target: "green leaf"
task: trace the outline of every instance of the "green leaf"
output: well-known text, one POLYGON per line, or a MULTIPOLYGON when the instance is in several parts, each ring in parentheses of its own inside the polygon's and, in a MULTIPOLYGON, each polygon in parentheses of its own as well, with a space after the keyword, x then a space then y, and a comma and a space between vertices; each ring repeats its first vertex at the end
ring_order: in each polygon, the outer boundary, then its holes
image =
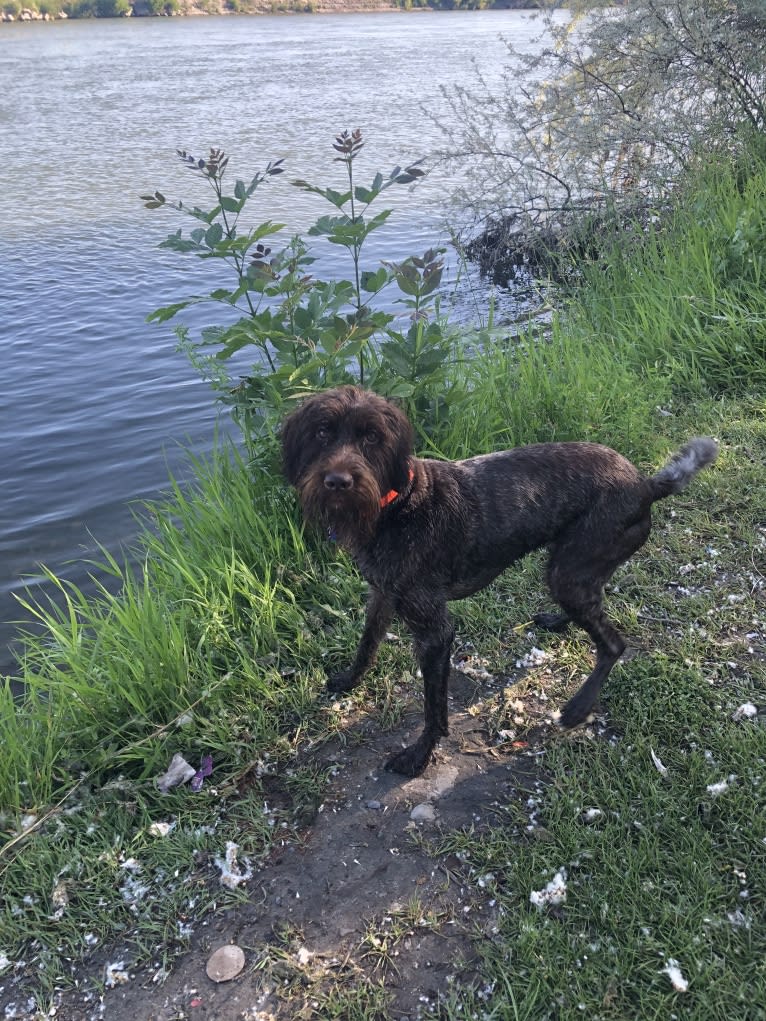
POLYGON ((202 345, 211 346, 220 343, 228 331, 223 327, 217 326, 211 326, 201 329, 201 335, 202 345))
POLYGON ((231 196, 223 196, 221 199, 221 208, 227 212, 239 213, 244 205, 244 199, 238 200, 231 196))
POLYGON ((354 338, 343 345, 341 352, 346 359, 357 358, 360 353, 367 345, 367 336, 355 336, 354 338))
POLYGON ((357 185, 354 190, 354 197, 359 201, 366 204, 370 204, 377 196, 378 192, 357 185))
POLYGON ((295 186, 303 190, 319 195, 340 209, 351 197, 351 192, 339 192, 331 188, 323 189, 301 179, 297 179, 290 182, 295 186))
POLYGON ((340 228, 352 223, 351 219, 345 215, 341 217, 326 215, 317 219, 315 223, 308 231, 309 236, 324 236, 332 234, 340 229, 340 228))
POLYGON ((215 358, 221 361, 227 360, 243 348, 249 344, 254 343, 252 338, 242 333, 240 333, 228 340, 221 350, 216 353, 215 358))
POLYGON ((365 322, 376 330, 383 330, 397 317, 393 314, 380 311, 368 312, 365 315, 365 322))
POLYGON ((192 304, 192 300, 186 300, 181 302, 176 303, 153 310, 147 317, 147 322, 156 322, 161 323, 170 320, 178 313, 192 304))
POLYGON ((274 349, 281 354, 285 354, 293 357, 293 362, 295 357, 310 349, 304 342, 290 335, 284 334, 277 334, 271 333, 267 339, 274 349))
POLYGON ((386 268, 382 266, 375 272, 367 271, 363 271, 361 275, 360 281, 362 289, 369 292, 377 292, 389 281, 390 276, 386 268))
POLYGON ((273 235, 284 229, 285 224, 268 220, 261 223, 252 230, 241 237, 246 240, 248 247, 265 237, 273 235))
POLYGON ((193 240, 181 238, 179 233, 169 236, 166 240, 160 243, 158 247, 170 249, 179 252, 193 252, 204 251, 204 247, 193 240))
POLYGON ((396 267, 394 271, 397 284, 400 290, 404 293, 413 296, 417 296, 420 292, 420 277, 415 267, 410 262, 405 262, 396 267))
POLYGON ((418 357, 416 364, 416 372, 418 376, 431 374, 444 363, 447 357, 447 352, 436 348, 432 348, 418 357))
POLYGON ((258 285, 262 285, 275 279, 275 274, 271 265, 261 260, 255 260, 248 265, 245 275, 247 279, 251 284, 258 285))
POLYGON ((368 221, 368 232, 377 228, 383 224, 389 217, 393 211, 392 209, 385 209, 378 213, 368 221))
POLYGON ((425 296, 434 292, 439 286, 441 282, 443 274, 444 265, 440 265, 423 274, 423 280, 420 292, 421 296, 425 296))
POLYGON ((411 397, 415 391, 415 386, 410 383, 402 381, 397 381, 391 386, 386 386, 386 392, 387 396, 395 398, 404 399, 411 397))
POLYGON ((320 194, 323 194, 325 198, 339 209, 342 209, 343 205, 351 199, 351 191, 339 192, 331 188, 327 188, 320 194))
POLYGON ((161 192, 155 191, 154 195, 141 195, 140 198, 145 204, 147 208, 158 208, 166 203, 166 198, 161 192))
POLYGON ((309 333, 314 326, 316 321, 308 308, 300 307, 295 310, 293 318, 296 326, 302 333, 309 333))
POLYGON ((190 209, 179 202, 179 208, 195 218, 207 223, 211 222, 214 217, 214 211, 207 212, 196 206, 190 209))
POLYGON ((205 244, 212 249, 223 239, 223 226, 219 223, 214 223, 207 231, 205 235, 205 244))
POLYGON ((393 342, 387 342, 382 344, 380 349, 381 353, 386 360, 399 375, 404 377, 408 377, 412 375, 412 363, 406 352, 397 344, 393 342))

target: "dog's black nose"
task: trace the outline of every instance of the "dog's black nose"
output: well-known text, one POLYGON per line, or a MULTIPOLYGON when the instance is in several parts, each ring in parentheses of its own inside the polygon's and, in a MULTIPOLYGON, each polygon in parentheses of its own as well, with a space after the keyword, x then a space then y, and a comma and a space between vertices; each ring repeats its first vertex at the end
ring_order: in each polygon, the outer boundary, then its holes
POLYGON ((353 482, 351 474, 347 472, 333 471, 326 474, 324 478, 324 484, 325 488, 335 491, 342 491, 352 488, 353 482))

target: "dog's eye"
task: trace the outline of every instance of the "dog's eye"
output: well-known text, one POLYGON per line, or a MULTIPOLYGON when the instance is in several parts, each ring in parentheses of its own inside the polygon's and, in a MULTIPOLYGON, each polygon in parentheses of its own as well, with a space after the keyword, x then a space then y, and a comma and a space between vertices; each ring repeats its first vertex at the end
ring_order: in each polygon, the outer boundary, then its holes
POLYGON ((364 436, 364 442, 370 445, 374 445, 378 443, 380 439, 379 433, 375 430, 370 429, 366 432, 364 436))
POLYGON ((326 441, 330 437, 331 433, 329 426, 325 425, 320 425, 317 429, 315 435, 318 440, 322 441, 326 441))

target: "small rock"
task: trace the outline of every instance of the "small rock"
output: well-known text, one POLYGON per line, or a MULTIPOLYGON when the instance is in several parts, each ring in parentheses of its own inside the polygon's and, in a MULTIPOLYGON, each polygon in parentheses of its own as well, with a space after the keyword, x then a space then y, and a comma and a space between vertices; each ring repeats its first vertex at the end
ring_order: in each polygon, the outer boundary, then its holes
POLYGON ((414 807, 410 814, 410 820, 417 822, 431 822, 435 820, 436 816, 436 812, 433 806, 427 803, 423 803, 414 807))
POLYGON ((221 947, 212 954, 207 963, 206 972, 209 978, 216 983, 226 982, 236 977, 243 969, 245 962, 245 956, 243 951, 238 945, 229 944, 221 947))

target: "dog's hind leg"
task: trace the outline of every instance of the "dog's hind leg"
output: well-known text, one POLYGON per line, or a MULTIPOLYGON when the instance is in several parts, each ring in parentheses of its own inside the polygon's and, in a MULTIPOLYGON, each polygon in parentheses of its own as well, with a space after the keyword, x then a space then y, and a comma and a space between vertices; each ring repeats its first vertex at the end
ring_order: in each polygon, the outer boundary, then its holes
POLYGON ((572 620, 578 624, 590 635, 596 646, 596 662, 595 667, 576 694, 566 703, 561 712, 560 723, 565 727, 573 727, 584 722, 597 703, 601 689, 613 666, 619 659, 626 647, 624 640, 607 619, 601 604, 601 593, 597 598, 585 599, 577 606, 572 603, 567 603, 572 620))
POLYGON ((448 734, 448 681, 450 670, 450 654, 455 632, 444 602, 435 602, 424 605, 420 602, 416 605, 402 605, 397 608, 414 635, 414 647, 423 678, 425 726, 418 740, 390 758, 384 767, 388 770, 413 777, 419 775, 427 765, 440 738, 448 734))
POLYGON ((583 628, 590 636, 596 646, 596 662, 593 670, 578 691, 565 705, 561 714, 561 724, 565 727, 573 727, 583 722, 596 705, 602 687, 611 670, 626 648, 624 640, 607 618, 603 608, 603 587, 618 566, 643 544, 649 534, 650 521, 648 513, 623 530, 601 528, 598 543, 585 530, 573 538, 561 540, 552 551, 548 571, 548 579, 552 595, 564 611, 565 617, 583 628))
POLYGON ((379 646, 391 621, 394 610, 393 605, 376 587, 371 587, 367 602, 365 624, 352 666, 333 675, 328 679, 327 687, 330 692, 348 692, 358 685, 365 673, 373 663, 379 646))

